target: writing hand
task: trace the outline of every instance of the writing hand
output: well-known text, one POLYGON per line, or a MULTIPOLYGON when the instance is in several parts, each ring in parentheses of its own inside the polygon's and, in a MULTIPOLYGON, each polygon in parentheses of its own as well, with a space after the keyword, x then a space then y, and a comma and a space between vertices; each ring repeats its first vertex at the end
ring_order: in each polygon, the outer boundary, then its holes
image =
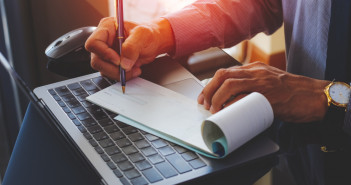
POLYGON ((174 45, 173 33, 171 27, 166 19, 159 19, 150 24, 140 25, 131 22, 125 21, 124 25, 126 34, 126 39, 122 47, 122 56, 118 55, 114 48, 116 40, 116 32, 115 19, 112 17, 108 18, 105 18, 101 20, 97 28, 86 42, 85 46, 87 50, 91 52, 91 67, 99 71, 104 76, 114 79, 119 80, 119 64, 126 70, 126 80, 139 76, 142 72, 140 68, 143 65, 151 62, 160 54, 168 52, 172 52, 174 45))

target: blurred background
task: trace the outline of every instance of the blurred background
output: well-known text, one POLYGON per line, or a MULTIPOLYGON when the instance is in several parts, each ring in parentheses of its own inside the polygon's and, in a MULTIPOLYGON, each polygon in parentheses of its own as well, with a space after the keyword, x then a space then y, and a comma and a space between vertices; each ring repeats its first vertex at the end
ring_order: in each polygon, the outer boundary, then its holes
MULTIPOLYGON (((31 89, 42 85, 66 79, 65 78, 52 73, 46 69, 47 59, 44 52, 48 45, 62 35, 74 29, 86 26, 96 26, 101 18, 108 16, 114 16, 114 0, 5 0, 0 0, 0 50, 10 62, 15 69, 29 85, 31 89)), ((7 74, 1 66, 0 68, 0 184, 8 163, 28 102, 28 100, 15 87, 7 74)), ((280 28, 277 32, 270 36, 259 34, 249 41, 245 41, 231 48, 224 49, 227 53, 243 63, 255 61, 261 61, 285 70, 285 50, 283 28, 280 28)), ((125 15, 125 20, 140 22, 147 22, 155 18, 179 9, 196 0, 129 0, 124 2, 125 15)), ((208 54, 211 54, 211 49, 194 55, 193 59, 202 62, 202 60, 208 60, 208 54)), ((203 78, 210 77, 216 69, 223 67, 221 62, 218 62, 219 65, 211 67, 206 75, 198 76, 203 78)), ((267 176, 262 179, 266 182, 272 181, 271 176, 267 176)))

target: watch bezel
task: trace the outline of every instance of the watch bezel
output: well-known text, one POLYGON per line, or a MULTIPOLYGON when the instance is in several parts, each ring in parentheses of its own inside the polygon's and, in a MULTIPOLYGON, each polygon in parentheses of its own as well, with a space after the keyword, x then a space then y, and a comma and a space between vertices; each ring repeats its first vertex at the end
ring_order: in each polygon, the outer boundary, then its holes
POLYGON ((332 82, 329 84, 328 85, 325 89, 326 90, 324 90, 328 100, 328 107, 332 104, 338 107, 346 108, 348 104, 349 103, 339 103, 334 100, 330 95, 330 92, 329 91, 331 86, 335 85, 336 84, 340 84, 345 86, 349 88, 350 90, 350 85, 346 83, 342 82, 333 82, 335 81, 332 82))

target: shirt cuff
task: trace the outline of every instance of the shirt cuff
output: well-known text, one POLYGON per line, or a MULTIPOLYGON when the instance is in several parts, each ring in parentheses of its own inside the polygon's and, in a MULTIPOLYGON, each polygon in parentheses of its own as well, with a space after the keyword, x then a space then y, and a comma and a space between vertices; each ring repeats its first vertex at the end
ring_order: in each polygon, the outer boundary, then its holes
POLYGON ((174 58, 178 57, 188 55, 197 51, 203 50, 215 45, 211 39, 211 32, 208 24, 205 18, 195 9, 188 7, 174 13, 169 14, 164 16, 170 23, 173 30, 175 42, 175 52, 172 54, 174 58))

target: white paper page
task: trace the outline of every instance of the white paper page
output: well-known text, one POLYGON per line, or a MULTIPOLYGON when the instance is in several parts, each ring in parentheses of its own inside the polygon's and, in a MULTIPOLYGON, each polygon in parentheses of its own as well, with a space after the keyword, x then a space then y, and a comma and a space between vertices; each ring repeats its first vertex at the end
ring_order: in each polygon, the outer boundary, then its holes
POLYGON ((140 78, 135 78, 135 79, 128 81, 125 94, 122 93, 120 83, 115 84, 92 95, 86 98, 90 101, 111 111, 122 115, 147 126, 165 133, 169 135, 180 139, 186 142, 196 146, 205 151, 211 153, 203 141, 201 134, 201 125, 203 121, 211 115, 211 113, 203 108, 203 106, 196 104, 198 103, 180 94, 140 78))
MULTIPOLYGON (((217 113, 213 115, 206 120, 212 122, 211 124, 216 124, 222 131, 227 141, 228 154, 230 153, 260 133, 265 130, 272 124, 274 117, 272 108, 269 102, 262 94, 254 92, 240 100, 217 113)), ((211 148, 212 141, 207 140, 206 142, 208 147, 211 148)), ((207 128, 212 129, 204 132, 210 133, 213 128, 209 127, 207 128)))

